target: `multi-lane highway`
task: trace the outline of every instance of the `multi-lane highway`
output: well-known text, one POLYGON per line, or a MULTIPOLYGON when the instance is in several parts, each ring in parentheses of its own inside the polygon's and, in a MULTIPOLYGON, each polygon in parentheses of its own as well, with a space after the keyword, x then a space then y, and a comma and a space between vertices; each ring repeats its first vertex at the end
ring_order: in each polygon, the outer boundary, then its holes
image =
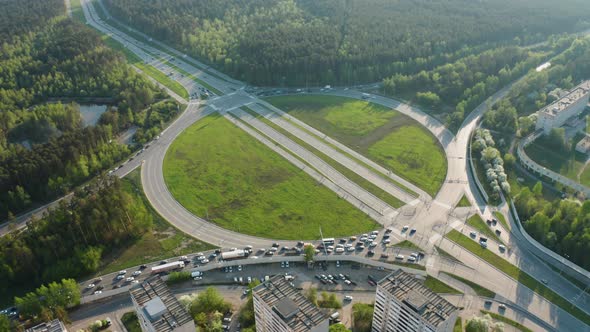
MULTIPOLYGON (((305 125, 306 133, 296 127, 300 124, 258 98, 243 91, 243 85, 173 49, 142 34, 144 41, 138 40, 101 20, 89 0, 82 0, 81 4, 89 24, 120 42, 146 62, 181 83, 192 97, 203 89, 203 82, 224 94, 210 99, 204 104, 191 99, 186 109, 148 149, 116 171, 115 175, 122 176, 142 164, 142 183, 148 200, 160 214, 179 229, 200 239, 222 247, 238 247, 248 245, 266 247, 272 240, 249 236, 226 230, 190 213, 175 200, 167 189, 163 176, 162 165, 166 151, 174 139, 186 128, 211 112, 219 111, 243 129, 256 128, 261 139, 277 142, 283 152, 313 161, 313 167, 317 172, 316 176, 325 178, 326 186, 332 190, 346 192, 350 202, 362 209, 372 210, 375 218, 384 225, 390 224, 396 227, 394 233, 399 239, 407 236, 399 229, 407 223, 418 230, 411 240, 431 252, 435 245, 456 256, 469 268, 450 267, 435 256, 429 257, 426 266, 429 274, 447 270, 480 283, 561 330, 588 331, 586 325, 479 258, 444 238, 444 234, 451 229, 468 230, 461 219, 454 217, 454 207, 464 192, 471 202, 475 202, 485 217, 491 217, 491 211, 476 193, 476 189, 467 167, 467 147, 470 136, 487 107, 484 103, 468 116, 455 136, 438 121, 419 109, 386 97, 372 96, 371 101, 397 110, 418 121, 437 137, 447 154, 448 170, 445 182, 438 194, 433 199, 418 188, 385 169, 373 167, 374 163, 355 153, 350 155, 374 169, 370 170, 340 153, 350 150, 331 138, 305 125), (378 183, 403 201, 413 205, 412 213, 402 214, 353 183, 312 153, 240 108, 246 105, 301 140, 323 152, 337 162, 374 183, 378 183), (383 173, 417 193, 421 199, 415 200, 400 188, 382 178, 383 173), (382 174, 377 177, 373 170, 382 174)), ((550 288, 571 301, 581 290, 552 270, 535 256, 529 247, 524 247, 503 231, 512 248, 510 256, 500 252, 495 248, 490 248, 537 279, 548 279, 550 288)), ((336 89, 326 93, 361 99, 363 94, 355 90, 336 89)), ((575 305, 590 313, 588 298, 585 294, 576 298, 575 305)), ((490 98, 492 104, 503 97, 509 90, 509 85, 490 98)))

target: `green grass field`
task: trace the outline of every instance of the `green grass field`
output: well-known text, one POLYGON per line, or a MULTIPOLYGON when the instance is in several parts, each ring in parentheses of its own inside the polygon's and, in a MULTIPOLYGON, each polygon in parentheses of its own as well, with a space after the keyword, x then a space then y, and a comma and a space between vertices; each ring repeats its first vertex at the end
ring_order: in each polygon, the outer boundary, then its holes
POLYGON ((494 217, 502 224, 505 229, 505 230, 509 231, 511 228, 503 214, 497 211, 493 212, 494 217))
POLYGON ((483 314, 488 314, 495 320, 506 324, 512 326, 518 330, 524 332, 533 332, 533 331, 520 323, 517 322, 499 314, 492 312, 484 310, 479 311, 483 314))
POLYGON ((270 97, 267 101, 290 114, 378 163, 433 195, 438 191, 446 175, 447 165, 444 152, 434 137, 418 123, 410 118, 398 112, 376 104, 343 97, 310 95, 270 97))
POLYGON ((460 317, 458 317, 455 323, 453 330, 453 332, 463 332, 462 318, 460 317))
POLYGON ((457 275, 451 273, 443 272, 444 273, 461 282, 473 289, 475 293, 479 296, 491 298, 494 298, 496 294, 492 291, 480 285, 469 280, 463 278, 457 275))
POLYGON ((440 280, 429 275, 428 275, 425 280, 424 285, 436 293, 453 294, 462 294, 461 292, 454 288, 441 281, 440 280))
POLYGON ((496 241, 501 244, 503 243, 499 237, 491 230, 483 219, 477 213, 467 219, 466 223, 472 227, 480 233, 479 235, 484 235, 495 240, 496 241))
POLYGON ((455 230, 451 230, 446 236, 447 238, 468 250, 477 256, 483 259, 517 281, 571 314, 586 324, 590 324, 590 316, 578 308, 573 306, 570 302, 529 275, 507 261, 488 250, 483 248, 476 242, 466 236, 455 230))
POLYGON ((248 234, 278 239, 318 239, 320 225, 325 236, 334 237, 362 233, 375 229, 379 225, 350 204, 269 149, 219 115, 211 115, 185 130, 170 147, 164 161, 164 176, 169 189, 176 199, 191 212, 228 229, 248 234))
POLYGON ((398 247, 410 249, 420 251, 422 251, 422 248, 421 248, 410 241, 406 240, 401 241, 401 242, 391 245, 393 247, 398 247))
POLYGON ((121 317, 121 321, 125 327, 125 329, 129 332, 140 332, 142 331, 139 323, 138 318, 135 312, 127 312, 121 317))

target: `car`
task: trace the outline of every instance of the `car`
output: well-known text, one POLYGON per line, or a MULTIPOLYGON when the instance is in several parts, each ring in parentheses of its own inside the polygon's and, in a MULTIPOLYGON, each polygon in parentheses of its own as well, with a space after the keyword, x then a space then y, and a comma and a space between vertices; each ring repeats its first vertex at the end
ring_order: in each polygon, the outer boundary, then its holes
POLYGON ((92 283, 88 285, 87 288, 90 289, 95 287, 95 284, 92 283))
POLYGON ((480 240, 480 244, 482 248, 487 248, 487 242, 481 241, 480 240))
POLYGON ((320 279, 320 281, 322 284, 326 284, 328 282, 324 279, 320 279))
POLYGON ((139 276, 142 272, 138 270, 139 271, 134 271, 132 274, 132 276, 139 276))
POLYGON ((376 283, 373 281, 372 280, 368 280, 369 285, 374 286, 376 286, 376 283))
POLYGON ((245 296, 249 294, 250 290, 251 289, 247 289, 243 291, 243 295, 245 296))
POLYGON ((383 242, 384 244, 388 244, 392 242, 391 241, 390 239, 384 239, 383 242))
POLYGON ((338 259, 336 262, 336 266, 337 268, 341 266, 341 263, 338 259))
POLYGON ((500 244, 499 247, 499 251, 504 252, 506 249, 505 245, 500 244))
POLYGON ((355 247, 350 246, 352 247, 347 247, 346 251, 351 252, 355 251, 355 247))
POLYGON ((344 301, 352 301, 353 299, 353 297, 352 296, 348 296, 348 295, 344 297, 344 301))
POLYGON ((499 311, 504 311, 506 310, 506 306, 504 304, 500 304, 499 307, 499 311))
POLYGON ((501 231, 498 229, 496 229, 495 232, 497 236, 500 236, 501 235, 501 231))
POLYGON ((342 244, 347 242, 347 240, 345 239, 340 239, 339 242, 342 243, 342 244))
POLYGON ((122 270, 118 272, 118 275, 124 275, 128 272, 126 270, 122 270))
POLYGON ((265 253, 266 256, 270 256, 274 255, 274 252, 270 251, 269 251, 265 253))
POLYGON ((347 285, 351 285, 351 281, 349 280, 344 280, 344 281, 347 285))
POLYGON ((121 280, 125 278, 125 276, 120 274, 121 275, 117 275, 116 280, 121 280))
POLYGON ((374 235, 378 235, 379 233, 379 231, 372 231, 371 234, 374 235))
POLYGON ((139 269, 142 270, 147 268, 147 265, 143 264, 145 265, 141 265, 139 269))
POLYGON ((136 279, 132 281, 131 282, 131 283, 136 284, 140 283, 138 282, 140 281, 136 279))
POLYGON ((496 219, 492 219, 492 223, 495 227, 497 225, 498 221, 496 219))
POLYGON ((188 257, 186 256, 181 256, 179 259, 179 260, 184 261, 188 260, 188 257))
POLYGON ((398 260, 402 260, 406 257, 403 256, 405 255, 400 254, 396 255, 395 259, 398 260))
POLYGON ((203 277, 199 276, 197 276, 193 278, 193 280, 198 281, 203 279, 203 277))
POLYGON ((100 285, 102 286, 99 286, 95 289, 98 290, 103 290, 104 288, 104 286, 100 285))
POLYGON ((385 231, 386 234, 390 233, 394 230, 391 228, 387 228, 385 231))
POLYGON ((410 226, 406 225, 402 227, 402 232, 404 232, 408 230, 410 228, 408 227, 410 226))
POLYGON ((201 264, 205 264, 209 263, 209 259, 204 258, 206 259, 201 260, 201 264))
POLYGON ((544 279, 541 279, 541 282, 546 285, 548 284, 548 280, 544 279))
POLYGON ((414 228, 412 228, 409 233, 409 235, 412 235, 416 233, 416 229, 414 228))
POLYGON ((373 250, 369 250, 367 254, 370 256, 371 256, 375 255, 375 251, 373 250))
POLYGON ((348 239, 351 241, 356 241, 357 239, 357 237, 356 236, 352 236, 348 239))
POLYGON ((389 254, 385 253, 382 253, 380 257, 386 259, 389 257, 389 254))
POLYGON ((119 285, 115 285, 111 288, 113 289, 117 289, 121 287, 121 285, 117 284, 119 285))
POLYGON ((249 276, 248 278, 247 276, 247 280, 248 284, 252 282, 252 278, 249 276))
POLYGON ((475 231, 471 231, 470 233, 470 237, 475 238, 477 237, 477 233, 475 231))
POLYGON ((272 247, 278 248, 280 246, 279 243, 276 242, 272 244, 272 247))
POLYGON ((416 260, 416 258, 411 256, 406 259, 410 262, 414 263, 416 260))
POLYGON ((128 277, 124 280, 127 282, 130 282, 135 280, 135 278, 133 277, 128 277))
POLYGON ((94 295, 102 294, 102 291, 100 290, 96 290, 98 291, 94 291, 93 294, 94 295))
POLYGON ((369 245, 369 247, 373 248, 371 247, 375 247, 379 244, 376 242, 371 242, 369 245))
POLYGON ((167 260, 163 260, 161 261, 160 261, 159 265, 167 264, 167 260))

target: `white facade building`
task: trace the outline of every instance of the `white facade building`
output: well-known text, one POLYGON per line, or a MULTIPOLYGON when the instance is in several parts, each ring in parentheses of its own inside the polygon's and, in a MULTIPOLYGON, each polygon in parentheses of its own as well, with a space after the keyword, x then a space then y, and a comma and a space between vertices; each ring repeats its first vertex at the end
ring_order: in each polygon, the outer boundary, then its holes
POLYGON ((170 291, 166 284, 157 276, 147 279, 142 283, 131 289, 130 293, 132 300, 141 328, 143 332, 195 332, 195 325, 191 316, 170 291))
POLYGON ((372 332, 452 332, 458 313, 458 308, 427 288, 423 283, 410 274, 404 272, 400 269, 392 273, 379 282, 377 286, 373 319, 372 332))
POLYGON ((26 330, 26 332, 68 332, 65 326, 60 320, 56 319, 53 320, 48 322, 46 322, 42 323, 26 330))
POLYGON ((560 128, 570 117, 579 115, 585 108, 588 103, 590 96, 590 81, 585 81, 574 88, 564 96, 547 106, 537 112, 536 130, 542 129, 545 134, 547 134, 554 128, 560 128))
POLYGON ((286 280, 285 276, 277 275, 253 289, 253 300, 257 332, 324 332, 329 330, 329 317, 318 308, 316 307, 286 280))

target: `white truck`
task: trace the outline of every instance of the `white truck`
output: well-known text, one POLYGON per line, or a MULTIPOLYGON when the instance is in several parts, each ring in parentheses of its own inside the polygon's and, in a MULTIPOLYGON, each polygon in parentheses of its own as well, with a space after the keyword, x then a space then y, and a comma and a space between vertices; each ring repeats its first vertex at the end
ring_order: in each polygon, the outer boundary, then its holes
POLYGON ((221 259, 224 260, 228 260, 245 258, 249 255, 248 254, 245 250, 232 250, 234 251, 222 252, 221 255, 221 259))
POLYGON ((152 267, 151 269, 151 273, 154 274, 165 272, 173 270, 180 269, 184 268, 185 264, 181 261, 174 261, 176 262, 172 262, 152 267))

